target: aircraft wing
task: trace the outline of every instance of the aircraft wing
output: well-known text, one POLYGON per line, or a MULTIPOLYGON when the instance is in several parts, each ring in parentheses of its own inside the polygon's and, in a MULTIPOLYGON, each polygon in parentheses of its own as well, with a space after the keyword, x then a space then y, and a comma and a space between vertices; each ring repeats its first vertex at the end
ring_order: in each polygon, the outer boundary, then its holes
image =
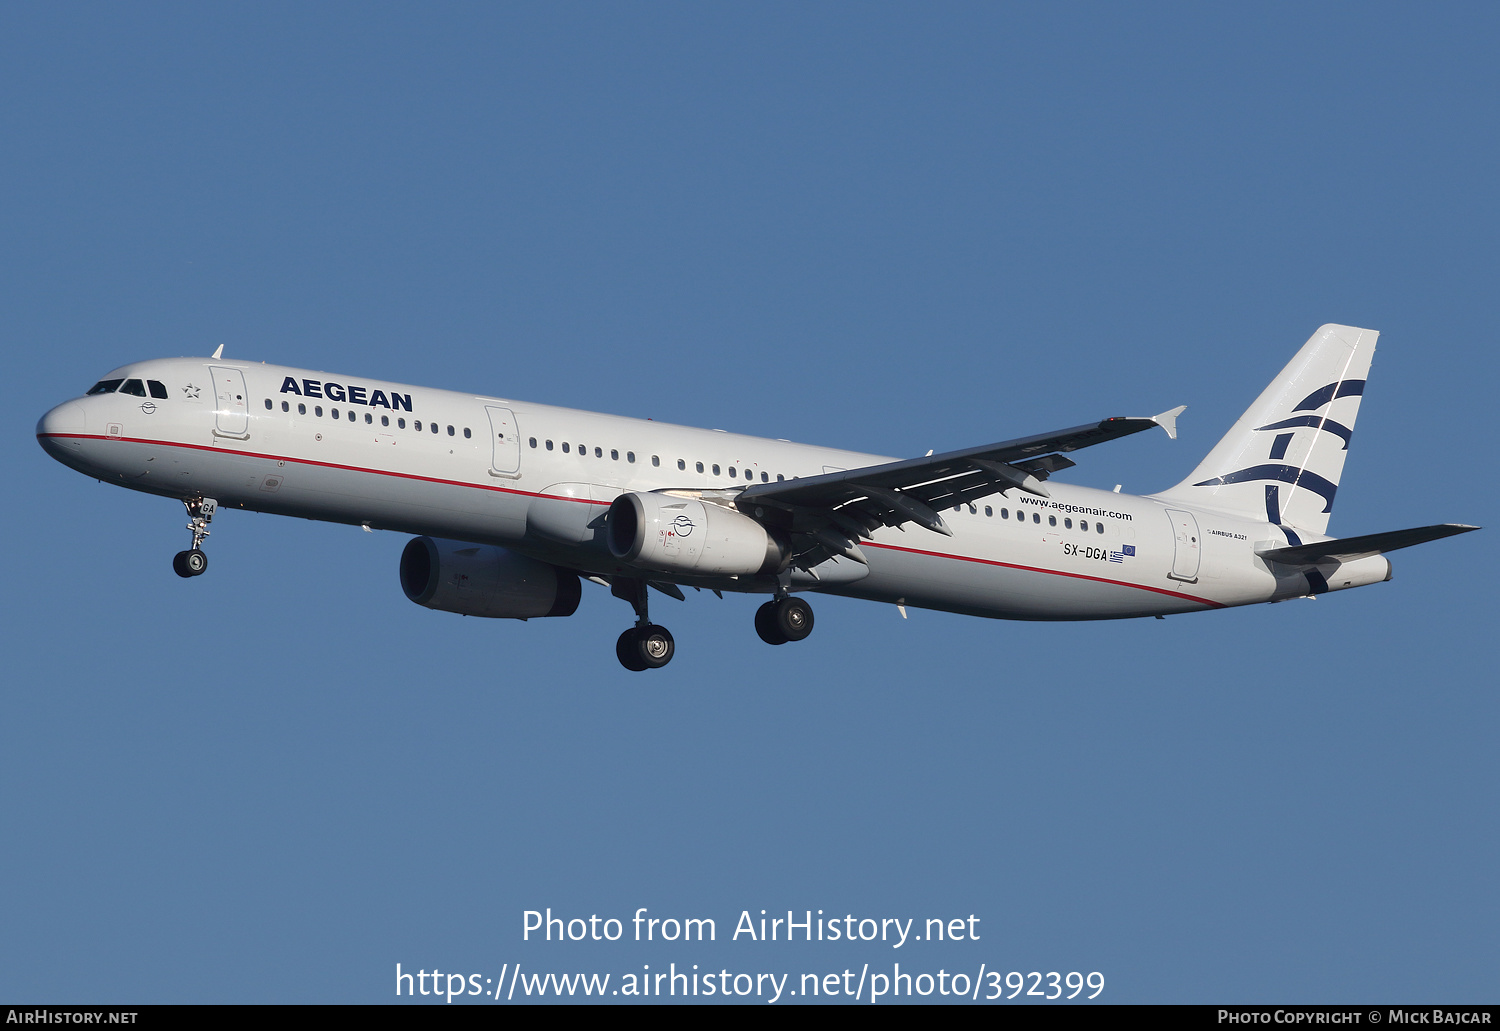
POLYGON ((742 512, 760 505, 793 513, 793 530, 816 533, 821 526, 842 531, 844 548, 835 546, 837 535, 823 537, 830 553, 841 553, 860 560, 852 542, 879 527, 914 522, 938 533, 952 534, 937 511, 1014 488, 1045 497, 1048 493, 1041 483, 1053 472, 1075 465, 1062 454, 1160 426, 1175 438, 1175 420, 1185 406, 1148 418, 1115 418, 1053 432, 907 460, 779 482, 749 485, 734 501, 742 512))

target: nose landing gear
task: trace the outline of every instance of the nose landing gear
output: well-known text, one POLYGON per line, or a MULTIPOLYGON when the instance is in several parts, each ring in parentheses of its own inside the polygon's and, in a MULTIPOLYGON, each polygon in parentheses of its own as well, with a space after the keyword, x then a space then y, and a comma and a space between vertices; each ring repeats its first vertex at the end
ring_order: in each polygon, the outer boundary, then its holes
POLYGON ((208 560, 201 548, 202 541, 210 534, 208 527, 216 510, 217 502, 211 498, 190 498, 182 499, 191 520, 187 527, 192 533, 192 544, 190 550, 180 552, 175 555, 172 563, 174 571, 181 577, 188 578, 200 575, 206 571, 208 560))

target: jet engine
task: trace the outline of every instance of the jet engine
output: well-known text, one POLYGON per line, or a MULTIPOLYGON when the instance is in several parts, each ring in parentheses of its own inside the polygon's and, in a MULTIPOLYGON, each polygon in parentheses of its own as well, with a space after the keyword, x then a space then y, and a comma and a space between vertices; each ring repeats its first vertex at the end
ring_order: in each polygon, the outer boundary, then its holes
POLYGON ((498 547, 422 536, 412 539, 403 550, 400 562, 400 578, 403 591, 411 601, 429 608, 475 616, 524 619, 574 614, 580 601, 581 587, 578 574, 498 547))
POLYGON ((627 493, 615 498, 608 513, 607 540, 611 553, 617 560, 644 568, 696 575, 745 575, 780 572, 792 556, 788 544, 759 523, 741 513, 712 504, 655 493, 627 493))

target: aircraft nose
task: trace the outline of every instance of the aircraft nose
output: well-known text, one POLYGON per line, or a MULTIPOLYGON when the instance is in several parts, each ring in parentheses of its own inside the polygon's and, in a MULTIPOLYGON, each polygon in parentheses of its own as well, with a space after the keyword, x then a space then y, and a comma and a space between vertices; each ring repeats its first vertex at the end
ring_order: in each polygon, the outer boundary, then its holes
POLYGON ((70 401, 56 407, 44 414, 38 422, 36 430, 38 440, 43 448, 55 457, 59 457, 76 452, 78 445, 77 437, 87 431, 86 411, 80 403, 70 401))

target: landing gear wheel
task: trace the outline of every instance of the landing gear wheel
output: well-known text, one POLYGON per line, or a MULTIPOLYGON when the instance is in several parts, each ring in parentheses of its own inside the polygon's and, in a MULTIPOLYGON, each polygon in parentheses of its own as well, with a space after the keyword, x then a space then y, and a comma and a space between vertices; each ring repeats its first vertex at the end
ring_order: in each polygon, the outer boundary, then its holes
POLYGON ((814 622, 813 610, 804 600, 794 597, 786 597, 774 603, 773 619, 776 630, 788 641, 802 641, 812 632, 814 622))
POLYGON ((764 604, 756 610, 754 621, 756 631, 762 640, 771 645, 779 645, 787 643, 788 639, 777 626, 775 613, 777 602, 773 601, 764 604))
POLYGON ((639 672, 648 668, 640 654, 636 642, 637 629, 633 627, 623 632, 617 640, 616 649, 617 657, 620 662, 627 670, 639 672))
POLYGON ((181 577, 188 578, 203 574, 207 567, 207 558, 204 552, 197 549, 180 552, 175 555, 172 563, 174 571, 181 577))
POLYGON ((630 628, 619 636, 616 647, 617 657, 626 670, 637 671, 664 667, 669 663, 675 651, 675 640, 666 628, 652 624, 630 628))
POLYGON ((675 642, 669 631, 664 627, 651 624, 636 629, 636 648, 647 668, 661 668, 669 663, 675 651, 675 642))

